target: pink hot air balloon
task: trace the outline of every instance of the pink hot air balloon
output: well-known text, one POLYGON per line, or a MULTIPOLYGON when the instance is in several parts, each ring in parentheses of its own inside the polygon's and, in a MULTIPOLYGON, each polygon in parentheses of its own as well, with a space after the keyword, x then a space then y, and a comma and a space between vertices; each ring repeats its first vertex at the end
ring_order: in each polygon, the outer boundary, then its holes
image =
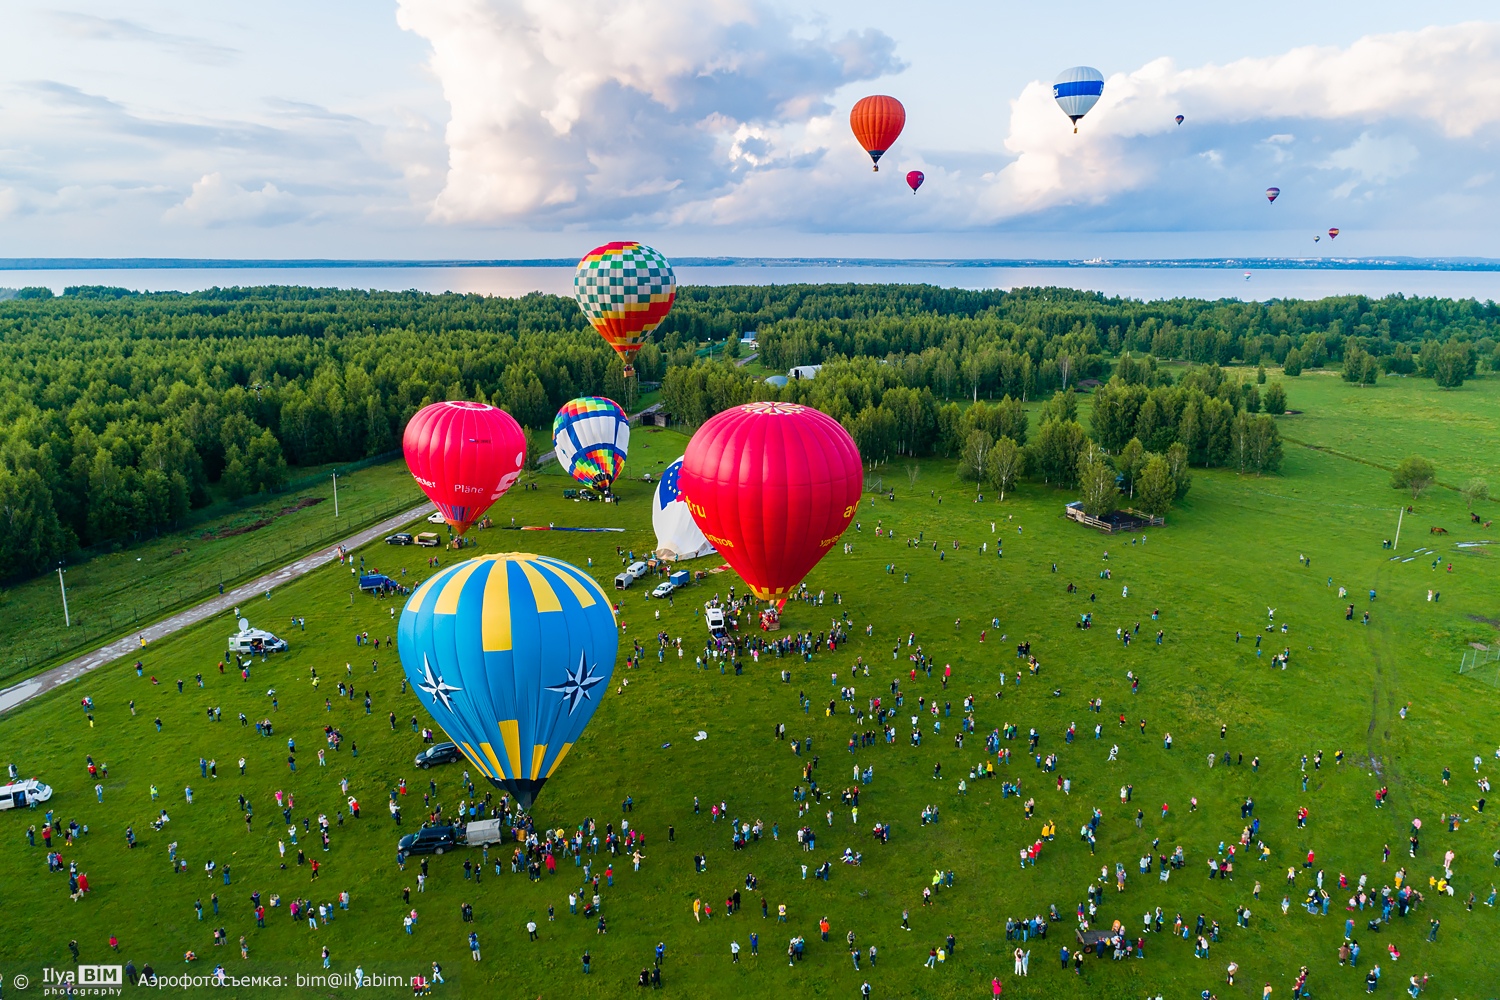
POLYGON ((403 434, 404 454, 412 476, 458 534, 462 534, 518 479, 524 463, 525 439, 520 425, 505 411, 482 403, 466 401, 443 401, 426 406, 410 419, 403 434))
POLYGON ((914 195, 925 180, 924 172, 917 170, 911 170, 906 175, 906 180, 914 195))
POLYGON ((1336 238, 1340 232, 1339 228, 1334 227, 1328 230, 1328 234, 1331 240, 1336 238))
POLYGON ((1280 188, 1275 186, 1266 188, 1265 194, 1269 202, 1272 203, 1276 200, 1280 193, 1280 188))

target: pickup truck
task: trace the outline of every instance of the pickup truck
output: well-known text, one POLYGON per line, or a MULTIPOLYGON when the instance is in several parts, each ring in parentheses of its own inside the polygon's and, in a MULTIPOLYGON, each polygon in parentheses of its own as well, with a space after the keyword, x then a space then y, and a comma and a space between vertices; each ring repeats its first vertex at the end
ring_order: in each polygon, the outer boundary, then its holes
POLYGON ((406 855, 429 854, 442 855, 445 851, 460 847, 502 843, 505 823, 499 819, 489 819, 457 825, 444 825, 425 827, 412 834, 405 835, 398 841, 398 849, 406 855))

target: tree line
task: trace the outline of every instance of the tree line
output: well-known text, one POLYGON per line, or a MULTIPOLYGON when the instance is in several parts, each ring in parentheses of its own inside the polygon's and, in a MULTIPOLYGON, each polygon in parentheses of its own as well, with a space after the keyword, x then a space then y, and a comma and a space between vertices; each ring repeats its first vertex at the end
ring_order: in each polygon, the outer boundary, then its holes
MULTIPOLYGON (((480 399, 506 408, 527 428, 534 447, 544 447, 554 412, 570 397, 598 393, 629 403, 636 386, 568 298, 538 294, 516 298, 271 287, 149 294, 82 286, 55 297, 47 289, 28 289, 0 304, 0 579, 38 572, 83 546, 124 544, 168 527, 214 500, 275 489, 299 468, 378 455, 397 447, 406 420, 425 403, 447 398, 480 399)), ((960 457, 976 431, 989 437, 977 475, 1015 446, 1015 467, 1042 481, 1075 485, 1086 437, 1066 402, 1080 382, 1102 381, 1107 421, 1093 443, 1118 457, 1133 439, 1164 462, 1179 444, 1189 463, 1269 471, 1277 452, 1260 410, 1274 411, 1274 385, 1262 390, 1225 377, 1219 366, 1239 360, 1308 367, 1339 361, 1363 375, 1368 357, 1381 369, 1442 377, 1499 367, 1500 308, 1470 301, 1358 297, 1266 304, 1188 300, 1147 303, 1064 289, 969 291, 926 286, 796 285, 681 288, 675 309, 635 361, 641 381, 659 382, 666 408, 691 428, 726 407, 757 397, 805 400, 844 421, 871 462, 930 455, 960 457), (823 364, 819 377, 776 389, 730 364, 746 331, 755 331, 765 365, 823 364), (1174 384, 1157 359, 1198 362, 1196 373, 1174 384), (1051 398, 1033 436, 1021 403, 1051 398)))

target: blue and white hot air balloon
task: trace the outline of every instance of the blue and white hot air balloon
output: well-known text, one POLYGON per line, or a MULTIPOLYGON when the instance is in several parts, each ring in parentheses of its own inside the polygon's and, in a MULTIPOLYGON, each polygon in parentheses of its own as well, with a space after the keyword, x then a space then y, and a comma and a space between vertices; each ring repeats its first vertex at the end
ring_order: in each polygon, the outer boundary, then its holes
POLYGON ((524 553, 502 553, 477 557, 445 569, 416 588, 403 609, 398 628, 398 648, 403 667, 420 702, 481 774, 527 808, 576 742, 608 690, 620 640, 610 598, 590 575, 558 559, 524 553))
POLYGON ((664 472, 653 497, 652 520, 658 543, 655 553, 658 557, 670 560, 689 559, 713 553, 715 549, 693 519, 687 504, 681 497, 679 482, 683 459, 679 458, 668 466, 664 472))
POLYGON ((628 418, 618 403, 603 397, 581 397, 569 401, 559 410, 554 420, 553 435, 556 456, 560 464, 574 479, 601 491, 608 492, 622 471, 628 454, 630 427, 628 418))
POLYGON ((1059 106, 1074 124, 1074 133, 1078 131, 1077 124, 1097 103, 1103 93, 1104 77, 1098 70, 1087 66, 1077 66, 1065 70, 1058 75, 1053 86, 1053 96, 1059 106))

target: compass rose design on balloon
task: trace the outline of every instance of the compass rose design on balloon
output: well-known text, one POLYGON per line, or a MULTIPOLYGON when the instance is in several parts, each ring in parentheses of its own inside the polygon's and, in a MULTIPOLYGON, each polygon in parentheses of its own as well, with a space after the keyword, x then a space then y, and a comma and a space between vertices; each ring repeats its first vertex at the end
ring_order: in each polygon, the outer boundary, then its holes
POLYGON ((424 676, 422 681, 418 684, 418 688, 436 701, 441 701, 444 707, 451 712, 453 708, 450 696, 451 692, 461 691, 462 688, 447 684, 440 674, 434 674, 431 666, 424 653, 423 664, 424 676))
POLYGON ((577 670, 565 671, 566 681, 560 685, 546 687, 548 691, 560 694, 563 701, 568 704, 568 709, 570 716, 582 701, 591 699, 590 691, 604 680, 593 675, 594 667, 587 665, 585 655, 581 653, 577 670))

